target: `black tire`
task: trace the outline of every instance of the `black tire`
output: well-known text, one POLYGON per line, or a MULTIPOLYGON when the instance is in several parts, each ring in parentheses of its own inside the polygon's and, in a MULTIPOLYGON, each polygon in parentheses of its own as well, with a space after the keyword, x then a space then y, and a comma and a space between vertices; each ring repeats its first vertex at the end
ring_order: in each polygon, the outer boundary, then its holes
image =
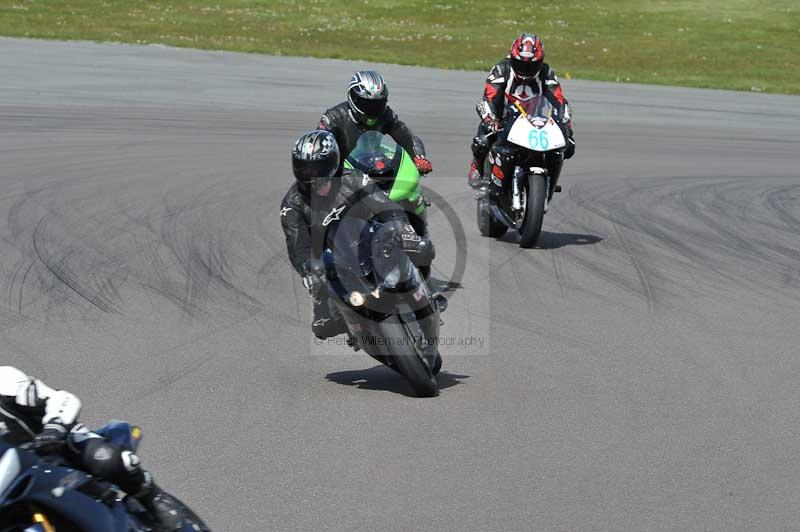
POLYGON ((164 496, 173 500, 181 508, 184 518, 187 522, 183 530, 190 530, 200 532, 211 532, 207 525, 203 521, 200 517, 195 514, 188 506, 179 499, 170 493, 164 492, 164 496))
POLYGON ((413 336, 408 329, 408 325, 404 324, 404 328, 415 353, 401 354, 393 356, 393 360, 398 370, 409 382, 415 393, 419 397, 434 397, 439 395, 438 385, 432 369, 422 358, 413 336))
POLYGON ((437 351, 436 359, 432 370, 434 375, 438 375, 442 367, 442 365, 443 361, 441 356, 437 351))
POLYGON ((489 209, 488 200, 481 198, 477 202, 477 220, 479 231, 482 236, 498 238, 504 235, 508 228, 505 224, 496 219, 489 209))
POLYGON ((538 175, 531 174, 527 176, 526 199, 526 210, 524 219, 520 231, 520 247, 525 248, 529 248, 534 247, 541 233, 543 219, 545 202, 548 192, 545 179, 538 175))
POLYGON ((395 364, 397 365, 399 371, 409 382, 415 393, 419 397, 434 397, 439 395, 438 385, 434 376, 431 371, 418 356, 409 354, 402 354, 394 357, 395 364))

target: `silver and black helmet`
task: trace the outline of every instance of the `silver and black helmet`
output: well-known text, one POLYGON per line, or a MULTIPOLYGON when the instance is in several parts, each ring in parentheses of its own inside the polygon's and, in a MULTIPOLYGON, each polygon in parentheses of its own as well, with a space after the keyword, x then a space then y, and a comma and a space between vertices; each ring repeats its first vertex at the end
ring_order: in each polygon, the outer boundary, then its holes
POLYGON ((292 167, 295 178, 301 186, 315 190, 327 183, 336 172, 340 161, 340 151, 334 135, 329 131, 317 130, 303 134, 298 138, 292 150, 292 167))
POLYGON ((385 111, 388 100, 388 87, 382 75, 374 71, 359 71, 354 73, 348 85, 348 103, 353 116, 360 122, 368 126, 374 126, 385 111))

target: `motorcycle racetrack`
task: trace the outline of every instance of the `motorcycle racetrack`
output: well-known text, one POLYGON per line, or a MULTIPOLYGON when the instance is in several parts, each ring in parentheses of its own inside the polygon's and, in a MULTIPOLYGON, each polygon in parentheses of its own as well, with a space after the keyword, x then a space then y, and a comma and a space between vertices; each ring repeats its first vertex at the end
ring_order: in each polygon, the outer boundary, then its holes
POLYGON ((498 241, 478 236, 474 198, 464 178, 477 122, 474 107, 486 74, 383 65, 393 109, 424 140, 435 171, 424 181, 434 202, 429 215, 437 254, 433 278, 450 302, 444 315, 440 398, 416 399, 402 377, 337 341, 315 343, 310 335, 311 302, 286 256, 278 204, 291 182, 290 149, 295 137, 317 125, 321 112, 344 99, 347 79, 362 63, 147 47, 0 39, 0 364, 11 364, 81 396, 88 425, 120 417, 144 426, 143 463, 163 486, 189 504, 216 531, 357 531, 795 530, 800 519, 800 105, 798 97, 563 80, 575 116, 576 156, 567 162, 538 247, 523 251, 510 233, 498 241))

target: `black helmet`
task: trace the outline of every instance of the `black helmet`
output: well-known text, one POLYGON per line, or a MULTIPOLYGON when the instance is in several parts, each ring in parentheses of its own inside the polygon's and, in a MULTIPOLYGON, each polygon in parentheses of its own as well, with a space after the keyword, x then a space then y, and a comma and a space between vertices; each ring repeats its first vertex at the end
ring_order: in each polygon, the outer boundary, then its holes
POLYGON ((306 189, 315 190, 326 184, 337 171, 340 160, 340 151, 334 135, 329 131, 317 130, 303 134, 296 142, 292 151, 292 166, 294 175, 300 186, 306 189))
POLYGON ((388 99, 388 86, 380 73, 373 71, 357 71, 353 76, 348 85, 348 102, 351 111, 356 120, 368 126, 374 126, 385 111, 388 99))
POLYGON ((544 61, 544 50, 543 45, 539 37, 534 34, 521 34, 514 42, 510 50, 511 65, 516 76, 524 80, 528 80, 533 78, 539 73, 544 61))

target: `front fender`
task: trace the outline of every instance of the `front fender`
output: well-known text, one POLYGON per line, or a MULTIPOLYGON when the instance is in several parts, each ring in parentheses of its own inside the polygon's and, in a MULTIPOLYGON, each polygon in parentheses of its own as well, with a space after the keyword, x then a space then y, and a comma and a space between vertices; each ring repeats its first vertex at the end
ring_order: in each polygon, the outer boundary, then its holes
POLYGON ((414 343, 426 358, 435 356, 437 349, 439 330, 439 312, 432 300, 428 305, 419 310, 396 314, 387 315, 380 319, 366 317, 349 308, 342 308, 351 334, 360 347, 369 355, 377 357, 388 357, 404 355, 417 355, 414 343))

